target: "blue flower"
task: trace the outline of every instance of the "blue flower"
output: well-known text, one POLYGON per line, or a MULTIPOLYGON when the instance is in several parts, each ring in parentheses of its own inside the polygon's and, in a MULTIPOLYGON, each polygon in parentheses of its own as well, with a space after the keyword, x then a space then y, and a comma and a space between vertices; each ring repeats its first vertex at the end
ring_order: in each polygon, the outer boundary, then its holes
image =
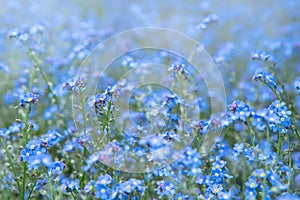
POLYGON ((284 185, 281 183, 279 175, 277 174, 272 170, 268 170, 267 173, 267 177, 269 181, 272 185, 273 187, 277 187, 282 190, 284 190, 288 187, 285 185, 284 185))
POLYGON ((28 143, 25 147, 20 153, 20 157, 23 162, 27 162, 28 164, 28 169, 31 170, 35 170, 39 168, 42 165, 48 168, 52 165, 53 162, 51 157, 49 153, 48 155, 47 149, 42 147, 41 144, 42 143, 38 140, 33 140, 29 142, 28 143))
POLYGON ((212 170, 211 173, 211 179, 216 183, 222 183, 222 181, 224 177, 224 175, 223 171, 217 170, 212 170))
POLYGON ((255 72, 255 76, 254 74, 253 78, 256 82, 257 81, 259 80, 273 88, 276 89, 276 85, 277 86, 275 77, 270 73, 267 71, 262 70, 258 70, 255 72))
POLYGON ((180 140, 180 136, 179 135, 174 132, 176 131, 170 130, 172 131, 167 131, 162 134, 162 137, 167 141, 173 141, 173 140, 177 142, 181 141, 180 140))
POLYGON ((222 184, 214 184, 210 185, 209 189, 213 194, 217 195, 218 193, 218 195, 223 193, 223 188, 222 184))
POLYGON ((166 96, 166 100, 163 102, 163 106, 167 107, 168 111, 167 109, 167 112, 170 113, 172 109, 176 107, 178 105, 179 105, 183 103, 182 101, 177 95, 173 94, 174 95, 170 95, 166 96))
POLYGON ((247 159, 248 163, 251 163, 255 161, 256 159, 256 155, 252 148, 246 148, 244 151, 244 155, 247 159))
POLYGON ((113 180, 111 176, 107 174, 106 174, 102 176, 97 177, 99 178, 98 179, 96 183, 99 184, 108 185, 113 182, 111 181, 113 180))
POLYGON ((77 79, 72 79, 64 83, 63 88, 64 88, 69 91, 75 94, 79 94, 80 91, 84 91, 87 85, 87 82, 84 82, 83 79, 79 78, 75 78, 77 79))
POLYGON ((228 107, 230 112, 227 112, 227 117, 233 120, 240 120, 244 122, 246 122, 246 120, 251 114, 251 109, 247 104, 242 101, 236 100, 237 101, 233 101, 228 107))
POLYGON ((248 188, 244 191, 245 197, 245 199, 248 200, 256 200, 257 198, 256 199, 257 195, 257 191, 252 189, 248 189, 248 188))
POLYGON ((205 176, 201 174, 200 174, 197 179, 196 182, 196 183, 200 185, 205 184, 206 176, 205 176))
POLYGON ((248 180, 245 184, 247 187, 247 189, 251 190, 255 190, 259 185, 255 177, 254 176, 250 176, 248 180))
POLYGON ((175 72, 175 73, 179 73, 185 76, 189 74, 189 72, 185 69, 185 65, 184 64, 174 63, 176 64, 172 64, 171 67, 170 66, 168 70, 171 70, 175 72))
POLYGON ((72 191, 77 191, 78 193, 79 189, 79 180, 77 179, 72 180, 63 176, 62 174, 60 177, 60 182, 64 192, 68 193, 72 191))
MULTIPOLYGON (((44 166, 49 167, 51 166, 53 162, 51 156, 48 154, 37 154, 39 155, 31 156, 28 160, 28 169, 30 170, 34 169, 34 170, 38 169, 39 166, 43 164, 44 166)), ((40 153, 40 151, 36 152, 39 153, 40 153)))
POLYGON ((263 179, 267 176, 264 169, 256 169, 253 173, 254 175, 262 179, 263 179))
POLYGON ((43 178, 41 179, 40 179, 36 182, 36 186, 37 190, 41 190, 47 183, 47 180, 43 178))
POLYGON ((144 181, 131 178, 130 180, 136 191, 139 191, 137 192, 142 193, 146 188, 144 185, 144 181))
POLYGON ((176 194, 175 200, 186 200, 191 198, 187 195, 183 194, 176 194))
POLYGON ((193 122, 191 126, 195 129, 201 133, 199 134, 206 134, 208 131, 211 125, 211 122, 210 121, 206 121, 198 120, 200 121, 193 122))
POLYGON ((106 187, 108 186, 101 184, 97 184, 96 182, 95 189, 96 192, 95 193, 97 198, 104 199, 111 199, 111 189, 109 188, 106 187))
POLYGON ((34 105, 38 103, 38 99, 39 95, 38 94, 31 93, 27 94, 23 95, 24 96, 20 98, 20 102, 19 106, 26 107, 28 106, 26 105, 29 105, 34 104, 34 105))
POLYGON ((260 131, 264 131, 266 127, 266 123, 265 122, 264 117, 261 116, 257 114, 254 114, 253 116, 253 120, 252 124, 256 129, 260 131))
POLYGON ((226 162, 222 160, 218 160, 218 161, 212 163, 212 170, 217 170, 222 171, 223 167, 224 168, 226 164, 226 162))
POLYGON ((170 182, 166 181, 161 181, 157 182, 158 187, 155 189, 158 195, 159 194, 160 196, 164 196, 173 195, 175 194, 175 189, 174 185, 170 182))
POLYGON ((64 163, 60 161, 57 161, 53 163, 49 170, 50 173, 53 174, 62 174, 62 170, 65 168, 65 164, 64 163))
POLYGON ((243 143, 237 144, 239 143, 236 143, 233 148, 233 158, 236 159, 237 159, 237 158, 244 150, 244 144, 243 143))
POLYGON ((253 51, 251 54, 251 58, 254 60, 266 61, 270 59, 271 57, 271 55, 264 51, 260 50, 255 50, 257 51, 253 51))
POLYGON ((136 191, 140 192, 140 193, 144 191, 143 181, 137 180, 132 178, 132 179, 129 180, 125 182, 121 183, 119 187, 120 191, 126 194, 130 194, 131 192, 135 190, 136 191))
POLYGON ((280 131, 281 133, 285 134, 290 127, 291 125, 291 121, 290 116, 292 113, 293 112, 289 111, 287 107, 285 102, 280 102, 279 100, 275 100, 268 108, 268 112, 265 118, 268 123, 270 130, 274 132, 280 131))
POLYGON ((294 87, 294 88, 297 94, 298 93, 299 95, 300 91, 300 81, 294 81, 294 85, 293 83, 294 87))
POLYGON ((95 181, 94 180, 90 180, 88 184, 86 186, 85 184, 84 191, 86 194, 90 194, 94 189, 95 181))

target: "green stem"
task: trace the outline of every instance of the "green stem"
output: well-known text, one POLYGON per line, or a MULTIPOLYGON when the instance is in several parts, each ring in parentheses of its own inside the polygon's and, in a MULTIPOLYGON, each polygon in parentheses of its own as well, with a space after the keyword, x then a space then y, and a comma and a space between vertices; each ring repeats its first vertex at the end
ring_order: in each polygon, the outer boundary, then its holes
POLYGON ((84 135, 86 135, 86 120, 85 107, 84 102, 83 93, 84 92, 80 91, 80 98, 81 110, 83 118, 83 123, 84 135))
MULTIPOLYGON (((28 142, 28 138, 29 126, 28 122, 29 120, 29 115, 31 107, 30 103, 29 105, 29 107, 30 108, 26 109, 25 120, 24 125, 25 123, 24 132, 25 137, 25 141, 24 148, 28 142)), ((23 169, 23 182, 22 199, 26 198, 25 197, 26 185, 26 178, 27 166, 27 162, 24 162, 23 169)))
POLYGON ((277 99, 281 101, 282 101, 280 94, 278 94, 278 93, 273 87, 269 86, 269 87, 276 96, 277 99))
POLYGON ((282 137, 280 131, 278 137, 279 137, 278 140, 277 147, 277 151, 278 157, 281 153, 281 149, 282 137))
MULTIPOLYGON (((82 176, 80 182, 80 188, 83 189, 85 185, 85 174, 86 173, 82 172, 82 176)), ((85 160, 86 156, 86 149, 84 146, 84 153, 83 157, 84 157, 82 164, 82 166, 83 166, 86 159, 85 160)))
MULTIPOLYGON (((5 144, 0 137, 0 141, 2 146, 3 147, 8 158, 8 160, 10 164, 10 166, 12 170, 14 177, 17 178, 17 175, 16 170, 14 166, 15 166, 13 163, 9 150, 8 150, 6 145, 5 144)), ((15 178, 18 188, 19 191, 21 188, 18 180, 16 179, 15 178)))
POLYGON ((300 135, 298 130, 294 124, 293 120, 292 119, 292 123, 291 127, 293 131, 296 135, 299 141, 300 141, 300 135))
POLYGON ((96 143, 94 150, 96 150, 99 144, 102 140, 105 135, 104 131, 106 130, 106 133, 108 133, 109 127, 109 116, 112 103, 112 98, 108 103, 108 105, 107 110, 105 114, 105 118, 102 128, 101 138, 100 136, 98 140, 96 143))
POLYGON ((23 186, 22 195, 22 199, 26 198, 25 197, 25 195, 26 185, 25 187, 26 183, 26 174, 27 164, 28 163, 24 162, 23 171, 23 184, 22 182, 23 186))
MULTIPOLYGON (((41 75, 44 82, 47 86, 47 88, 50 94, 51 94, 55 104, 56 104, 61 112, 63 111, 63 108, 60 106, 63 105, 59 103, 59 99, 55 93, 54 92, 52 88, 52 86, 48 79, 46 74, 43 71, 40 65, 41 65, 41 63, 39 59, 37 57, 32 49, 27 46, 29 52, 29 56, 32 61, 34 66, 32 70, 33 70, 30 78, 29 89, 30 89, 33 83, 34 77, 36 72, 37 72, 41 75)), ((63 116, 62 119, 65 123, 63 124, 66 124, 66 120, 63 116)))
POLYGON ((72 191, 70 192, 74 200, 76 200, 76 198, 73 192, 72 191))
POLYGON ((108 103, 108 109, 107 107, 106 117, 103 127, 102 132, 104 133, 105 128, 106 129, 106 133, 108 133, 109 125, 108 127, 109 117, 110 112, 112 101, 111 99, 108 103))
POLYGON ((34 189, 36 184, 37 180, 36 180, 33 185, 27 198, 27 200, 29 200, 34 189))
MULTIPOLYGON (((267 176, 266 176, 268 169, 268 164, 266 160, 265 169, 264 167, 265 175, 263 182, 264 186, 263 184, 263 195, 262 199, 264 200, 265 198, 266 192, 265 188, 267 184, 267 176)), ((266 133, 267 137, 268 145, 271 145, 270 139, 269 128, 267 125, 266 129, 266 133)))
MULTIPOLYGON (((85 107, 84 102, 83 91, 80 91, 80 97, 81 109, 83 118, 83 122, 84 136, 86 135, 86 118, 85 107)), ((81 189, 83 189, 85 182, 85 174, 86 173, 82 172, 82 176, 80 181, 80 185, 81 189)), ((83 154, 82 165, 83 166, 85 161, 86 155, 86 148, 84 145, 84 150, 83 154)))
POLYGON ((246 120, 245 124, 250 134, 251 141, 253 148, 255 145, 255 134, 251 127, 250 127, 248 122, 246 120))
POLYGON ((289 193, 291 188, 290 185, 291 185, 292 171, 293 170, 292 167, 292 152, 290 152, 290 142, 289 135, 287 135, 287 140, 288 146, 289 152, 288 150, 289 158, 289 162, 288 160, 289 164, 288 162, 289 169, 288 184, 288 191, 289 193))

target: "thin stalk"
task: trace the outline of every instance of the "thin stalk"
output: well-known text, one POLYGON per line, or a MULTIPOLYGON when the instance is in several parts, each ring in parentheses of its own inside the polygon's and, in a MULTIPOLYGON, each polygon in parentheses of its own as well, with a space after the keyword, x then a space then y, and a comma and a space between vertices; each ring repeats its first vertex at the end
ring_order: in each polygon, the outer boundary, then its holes
POLYGON ((84 92, 80 91, 80 98, 81 110, 83 118, 83 123, 84 135, 86 135, 86 118, 85 107, 84 102, 83 93, 84 92))
MULTIPOLYGON (((266 192, 265 188, 267 184, 267 176, 265 175, 263 182, 264 186, 263 184, 263 195, 262 199, 265 199, 266 192)), ((268 145, 271 145, 270 140, 269 128, 267 125, 266 129, 266 133, 268 144, 268 145)), ((269 167, 267 162, 266 160, 265 169, 264 167, 265 174, 267 174, 268 168, 269 167)), ((269 148, 271 146, 268 146, 268 147, 269 148)))
MULTIPOLYGON (((25 136, 25 143, 24 145, 25 147, 28 142, 29 123, 28 125, 29 118, 29 115, 31 107, 31 106, 30 104, 28 109, 26 109, 25 120, 24 134, 25 136)), ((23 169, 23 180, 22 187, 23 185, 22 195, 22 199, 26 198, 25 197, 26 185, 26 180, 27 166, 27 162, 24 162, 23 169)))
POLYGON ((290 184, 291 186, 292 171, 292 152, 290 152, 290 142, 289 135, 287 135, 287 140, 288 146, 289 152, 288 150, 289 158, 288 163, 289 169, 288 184, 288 191, 289 193, 291 189, 290 184))
POLYGON ((29 200, 34 189, 36 184, 37 180, 36 180, 33 185, 27 198, 27 200, 29 200))
POLYGON ((278 157, 281 153, 281 147, 282 143, 281 145, 282 141, 282 136, 280 132, 279 131, 278 138, 279 136, 277 146, 277 151, 278 157))
POLYGON ((76 200, 76 198, 73 192, 72 191, 70 192, 74 200, 76 200))
POLYGON ((253 148, 255 145, 255 134, 251 127, 250 127, 248 122, 246 120, 245 124, 250 134, 251 141, 253 148))
MULTIPOLYGON (((13 173, 14 177, 16 178, 17 176, 16 170, 14 166, 15 166, 13 163, 9 150, 8 150, 6 145, 5 144, 2 140, 0 136, 0 140, 2 147, 3 147, 8 158, 9 163, 13 173)), ((18 185, 18 190, 22 189, 21 188, 18 180, 16 179, 17 187, 18 185)))
MULTIPOLYGON (((86 134, 86 115, 84 101, 83 95, 83 91, 80 91, 80 98, 81 110, 83 118, 83 127, 84 137, 86 134)), ((80 181, 80 187, 82 188, 84 187, 85 179, 85 173, 83 173, 80 181)), ((84 145, 84 150, 83 154, 82 165, 83 166, 85 161, 86 155, 86 149, 84 145)))

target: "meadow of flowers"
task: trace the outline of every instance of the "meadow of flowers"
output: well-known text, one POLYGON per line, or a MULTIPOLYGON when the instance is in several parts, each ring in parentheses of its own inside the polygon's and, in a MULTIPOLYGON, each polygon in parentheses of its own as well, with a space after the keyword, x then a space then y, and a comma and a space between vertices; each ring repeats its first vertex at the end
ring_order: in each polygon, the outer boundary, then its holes
POLYGON ((66 1, 0 0, 0 147, 0 199, 214 199, 265 199, 296 200, 300 198, 300 1, 293 0, 238 1, 234 0, 164 1, 86 1, 82 0, 66 1), (190 47, 195 43, 197 48, 190 47))

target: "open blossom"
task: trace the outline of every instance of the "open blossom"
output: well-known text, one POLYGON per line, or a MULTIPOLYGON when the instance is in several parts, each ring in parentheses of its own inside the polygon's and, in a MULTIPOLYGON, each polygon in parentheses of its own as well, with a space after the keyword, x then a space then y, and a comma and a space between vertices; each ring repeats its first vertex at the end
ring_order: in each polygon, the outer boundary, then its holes
POLYGON ((267 84, 268 85, 273 88, 276 88, 277 84, 276 85, 276 80, 274 76, 274 75, 267 71, 261 70, 257 70, 255 73, 254 77, 253 75, 253 80, 255 80, 255 81, 259 80, 267 84))
POLYGON ((39 95, 38 94, 31 93, 23 95, 20 99, 20 105, 24 107, 25 106, 29 104, 36 104, 38 103, 38 99, 39 95))
POLYGON ((242 101, 237 100, 235 101, 234 101, 228 106, 229 110, 227 113, 227 117, 234 121, 236 120, 240 120, 244 122, 246 122, 246 120, 251 114, 252 108, 248 105, 242 101))

